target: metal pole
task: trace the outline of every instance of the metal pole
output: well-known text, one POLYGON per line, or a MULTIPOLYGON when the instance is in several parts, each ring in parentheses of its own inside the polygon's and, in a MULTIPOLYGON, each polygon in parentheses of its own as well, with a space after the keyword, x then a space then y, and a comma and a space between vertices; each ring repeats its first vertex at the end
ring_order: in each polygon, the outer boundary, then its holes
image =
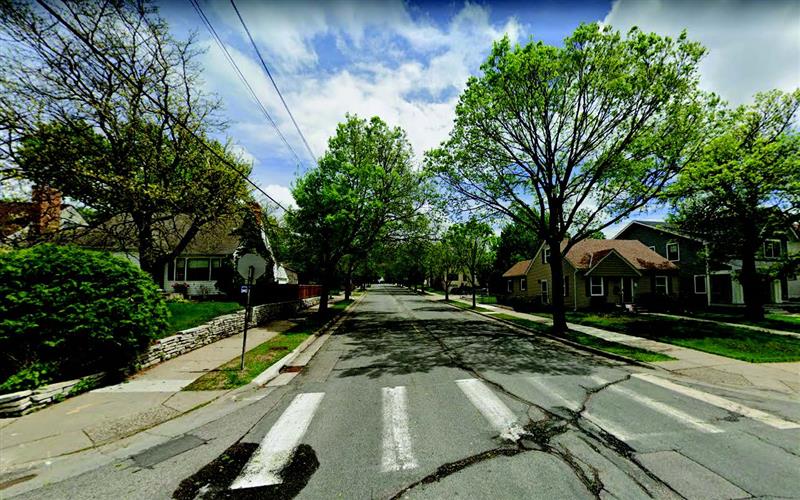
POLYGON ((254 271, 254 267, 250 266, 248 271, 246 307, 245 314, 243 332, 243 340, 240 367, 240 371, 244 369, 244 360, 246 349, 246 345, 248 325, 250 319, 251 309, 250 303, 251 301, 251 293, 254 271))

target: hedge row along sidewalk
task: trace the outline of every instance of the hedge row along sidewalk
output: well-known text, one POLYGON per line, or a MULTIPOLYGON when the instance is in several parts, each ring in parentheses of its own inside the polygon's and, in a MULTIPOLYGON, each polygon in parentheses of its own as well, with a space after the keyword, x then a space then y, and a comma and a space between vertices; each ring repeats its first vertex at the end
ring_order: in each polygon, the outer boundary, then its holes
POLYGON ((226 390, 233 389, 249 383, 260 374, 293 351, 316 332, 340 315, 354 300, 340 300, 331 305, 327 315, 323 318, 316 313, 308 313, 300 323, 285 331, 278 334, 245 353, 245 363, 244 370, 240 370, 240 357, 236 357, 219 367, 206 373, 183 389, 185 391, 226 390))

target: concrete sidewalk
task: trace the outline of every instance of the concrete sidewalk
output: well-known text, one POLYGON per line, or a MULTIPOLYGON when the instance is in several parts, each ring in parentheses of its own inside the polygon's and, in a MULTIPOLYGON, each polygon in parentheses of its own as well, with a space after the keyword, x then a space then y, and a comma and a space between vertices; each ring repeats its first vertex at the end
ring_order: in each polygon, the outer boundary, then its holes
MULTIPOLYGON (((30 414, 15 418, 0 419, 0 474, 27 464, 47 461, 52 458, 112 443, 145 430, 205 405, 232 391, 181 391, 185 387, 205 373, 216 368, 241 354, 243 334, 239 333, 161 363, 137 374, 121 384, 103 387, 77 396, 30 414)), ((297 324, 288 320, 278 320, 247 330, 247 351, 297 324)), ((307 314, 317 310, 315 306, 302 313, 307 314)), ((342 299, 337 296, 331 302, 342 299)))
MULTIPOLYGON (((583 325, 568 323, 570 329, 610 341, 665 354, 676 359, 672 361, 652 362, 650 364, 678 375, 690 378, 708 384, 739 389, 752 389, 776 392, 793 397, 800 397, 800 362, 770 363, 751 363, 674 345, 583 325)), ((483 304, 477 304, 493 313, 502 313, 546 324, 553 323, 548 318, 514 311, 510 309, 483 304)), ((471 306, 471 299, 451 298, 471 306)), ((432 296, 438 300, 441 296, 432 296)))

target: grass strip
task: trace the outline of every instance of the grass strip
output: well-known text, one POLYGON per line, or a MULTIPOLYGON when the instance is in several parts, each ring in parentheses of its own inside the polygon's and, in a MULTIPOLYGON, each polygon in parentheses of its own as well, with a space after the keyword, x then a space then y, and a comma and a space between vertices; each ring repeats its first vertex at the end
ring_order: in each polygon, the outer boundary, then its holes
POLYGON ((234 358, 212 371, 206 373, 183 389, 184 391, 225 390, 233 389, 249 383, 258 375, 287 355, 334 317, 340 314, 353 300, 346 301, 342 300, 331 305, 326 315, 322 317, 317 314, 311 314, 302 321, 288 330, 281 333, 245 353, 245 369, 240 371, 240 356, 234 358))
POLYGON ((238 302, 226 302, 206 301, 204 302, 169 302, 166 304, 170 314, 168 329, 166 331, 166 335, 171 335, 179 331, 199 326, 220 315, 230 314, 243 308, 238 302))
POLYGON ((697 318, 723 322, 733 323, 746 325, 763 328, 800 333, 800 315, 794 314, 772 313, 766 313, 763 321, 749 321, 739 315, 716 312, 703 312, 694 312, 686 314, 688 318, 697 318))
MULTIPOLYGON (((667 355, 599 338, 579 332, 570 330, 564 335, 558 335, 580 344, 607 352, 624 356, 639 361, 646 362, 669 361, 675 359, 667 355)), ((552 327, 548 324, 526 319, 503 313, 494 313, 490 315, 500 319, 507 320, 538 332, 555 335, 552 331, 552 327)))
MULTIPOLYGON (((569 312, 567 316, 567 321, 667 343, 753 363, 786 362, 800 361, 800 338, 716 323, 702 322, 686 318, 657 317, 614 313, 591 313, 569 312)), ((536 313, 540 316, 551 317, 550 313, 536 313)))
POLYGON ((444 300, 444 302, 448 304, 453 305, 461 309, 474 311, 481 312, 489 312, 492 310, 478 306, 473 308, 471 304, 466 304, 459 301, 448 300, 444 300))

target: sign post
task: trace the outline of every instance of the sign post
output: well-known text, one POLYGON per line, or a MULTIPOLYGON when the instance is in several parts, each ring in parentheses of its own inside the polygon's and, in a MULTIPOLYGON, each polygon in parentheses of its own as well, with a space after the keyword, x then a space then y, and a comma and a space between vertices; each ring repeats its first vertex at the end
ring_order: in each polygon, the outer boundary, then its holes
POLYGON ((240 370, 244 370, 244 358, 246 350, 247 332, 252 313, 251 306, 251 292, 254 281, 265 273, 266 269, 266 260, 259 256, 254 254, 245 254, 239 260, 237 264, 237 270, 241 276, 247 280, 247 291, 246 306, 243 330, 243 340, 240 364, 240 370))

